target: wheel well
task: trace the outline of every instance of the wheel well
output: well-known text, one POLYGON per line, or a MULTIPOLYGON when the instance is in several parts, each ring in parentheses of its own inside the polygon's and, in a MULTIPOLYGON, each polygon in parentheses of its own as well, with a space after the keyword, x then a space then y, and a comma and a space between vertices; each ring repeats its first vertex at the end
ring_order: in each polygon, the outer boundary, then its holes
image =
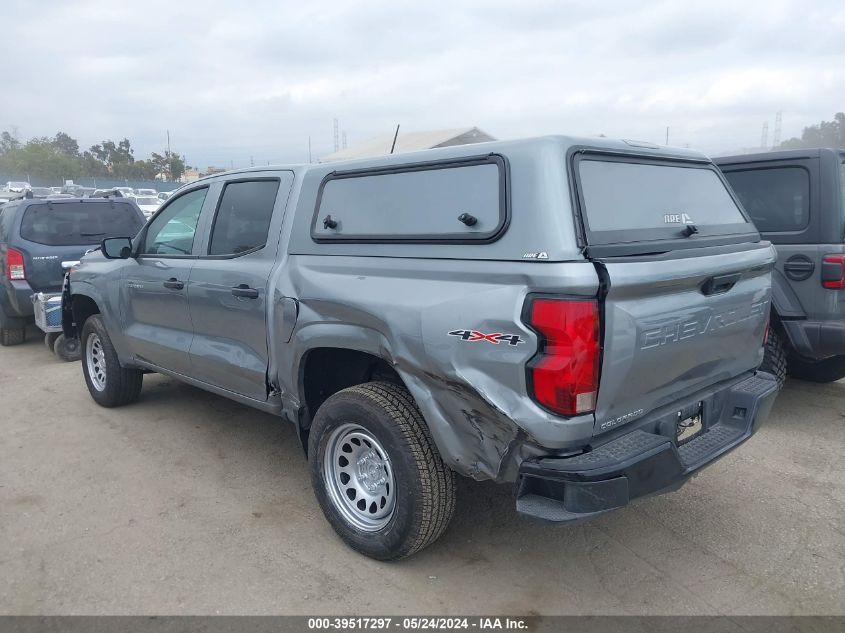
POLYGON ((300 420, 301 433, 307 436, 307 430, 315 414, 324 401, 337 392, 348 387, 367 382, 384 381, 404 386, 402 379, 388 361, 372 354, 355 350, 336 348, 318 348, 308 352, 301 366, 301 390, 306 409, 300 420))
POLYGON ((95 301, 89 297, 84 295, 73 295, 71 305, 73 320, 78 336, 81 335, 81 331, 85 321, 91 316, 95 314, 99 314, 100 310, 95 301))

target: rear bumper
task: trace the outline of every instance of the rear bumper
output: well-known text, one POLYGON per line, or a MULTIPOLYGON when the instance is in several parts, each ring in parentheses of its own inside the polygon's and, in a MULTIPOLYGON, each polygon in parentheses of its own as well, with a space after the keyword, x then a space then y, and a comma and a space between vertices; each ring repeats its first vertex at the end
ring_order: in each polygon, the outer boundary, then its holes
POLYGON ((796 352, 800 355, 808 358, 820 360, 833 356, 845 355, 845 323, 836 321, 782 320, 782 323, 796 352))
POLYGON ((4 281, 0 290, 0 319, 6 327, 21 327, 33 320, 33 310, 31 298, 33 291, 29 284, 25 281, 4 281))
POLYGON ((516 505, 519 513, 554 522, 570 522, 582 520, 622 507, 635 498, 671 491, 678 488, 696 472, 748 439, 767 418, 777 393, 777 382, 768 374, 760 372, 724 390, 720 395, 721 413, 717 420, 707 420, 707 427, 702 434, 679 447, 672 437, 638 429, 600 446, 593 451, 572 457, 539 457, 526 460, 521 464, 516 505))

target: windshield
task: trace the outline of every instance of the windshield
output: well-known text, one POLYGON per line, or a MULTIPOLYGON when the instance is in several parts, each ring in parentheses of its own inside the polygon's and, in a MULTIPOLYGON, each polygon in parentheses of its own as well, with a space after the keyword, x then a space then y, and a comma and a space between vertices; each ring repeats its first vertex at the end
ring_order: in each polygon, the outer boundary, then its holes
POLYGON ((40 244, 54 246, 99 244, 106 237, 135 236, 143 225, 143 220, 131 205, 124 203, 102 204, 92 203, 70 202, 71 203, 37 204, 30 205, 26 210, 21 221, 20 235, 23 239, 40 244))
POLYGON ((702 235, 748 232, 748 223, 713 166, 690 163, 677 165, 660 162, 634 162, 627 160, 584 157, 578 161, 578 172, 584 213, 591 244, 603 244, 680 238, 690 224, 702 235))
POLYGON ((158 205, 161 201, 157 198, 149 197, 136 197, 135 200, 138 205, 158 205))

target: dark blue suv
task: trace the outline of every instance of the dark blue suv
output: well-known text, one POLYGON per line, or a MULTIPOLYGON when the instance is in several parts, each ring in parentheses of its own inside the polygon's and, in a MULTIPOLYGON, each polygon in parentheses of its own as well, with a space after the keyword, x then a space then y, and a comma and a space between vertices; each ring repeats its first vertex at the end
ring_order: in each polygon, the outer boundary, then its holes
MULTIPOLYGON (((64 276, 63 262, 79 260, 84 253, 100 244, 105 237, 135 235, 145 224, 144 215, 131 199, 45 199, 21 198, 0 206, 0 309, 0 344, 7 346, 22 343, 25 339, 25 327, 34 321, 32 295, 36 293, 61 293, 64 276)), ((57 335, 48 335, 47 343, 52 347, 62 343, 57 335)))

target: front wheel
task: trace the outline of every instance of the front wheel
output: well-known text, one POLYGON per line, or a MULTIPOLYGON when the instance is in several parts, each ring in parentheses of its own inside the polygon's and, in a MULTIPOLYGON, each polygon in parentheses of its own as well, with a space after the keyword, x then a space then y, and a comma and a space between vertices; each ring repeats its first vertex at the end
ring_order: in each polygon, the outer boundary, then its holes
POLYGON ((86 320, 82 329, 83 371, 88 390, 95 401, 103 407, 115 407, 129 404, 137 400, 142 388, 143 374, 141 370, 122 367, 100 315, 93 315, 86 320))
POLYGON ((442 461, 420 412, 408 391, 402 386, 384 382, 373 382, 346 388, 327 399, 317 412, 309 434, 309 462, 313 487, 324 514, 339 536, 354 549, 377 560, 394 560, 412 555, 435 541, 448 526, 455 509, 455 475, 442 461))

